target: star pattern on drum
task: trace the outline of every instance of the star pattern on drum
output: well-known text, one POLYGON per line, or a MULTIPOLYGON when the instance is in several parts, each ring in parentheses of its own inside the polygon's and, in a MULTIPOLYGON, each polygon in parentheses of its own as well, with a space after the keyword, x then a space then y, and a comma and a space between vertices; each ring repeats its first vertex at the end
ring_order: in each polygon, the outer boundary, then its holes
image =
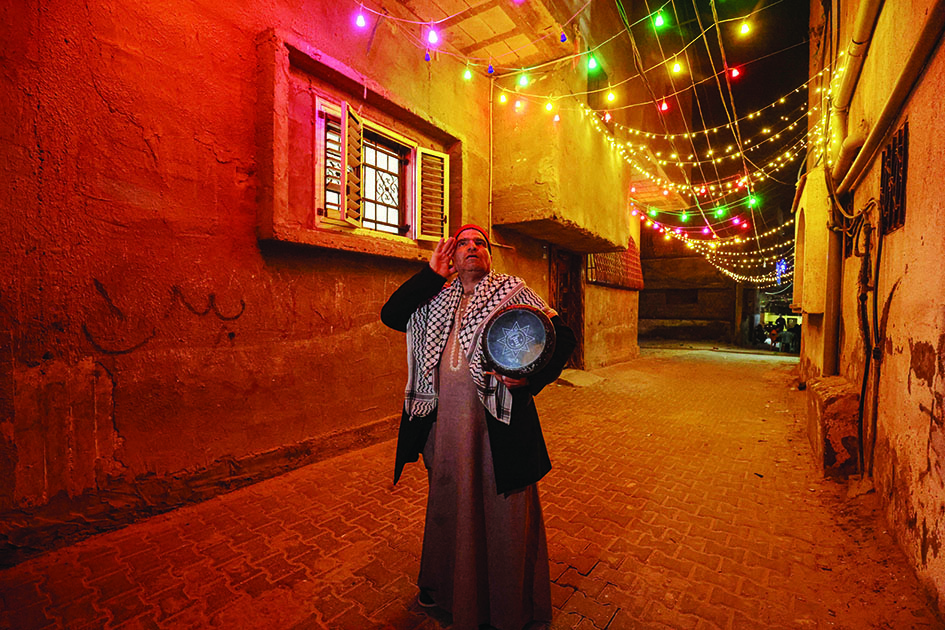
POLYGON ((533 337, 528 326, 520 326, 518 322, 514 322, 511 327, 504 330, 504 335, 497 340, 508 353, 514 353, 520 358, 528 349, 530 344, 535 342, 535 337, 533 337))

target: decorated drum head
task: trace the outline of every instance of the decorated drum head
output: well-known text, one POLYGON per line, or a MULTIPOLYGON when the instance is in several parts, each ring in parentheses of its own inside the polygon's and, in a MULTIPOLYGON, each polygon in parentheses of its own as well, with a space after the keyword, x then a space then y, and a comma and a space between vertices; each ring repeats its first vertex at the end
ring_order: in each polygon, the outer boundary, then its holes
POLYGON ((505 308, 492 316, 486 324, 483 339, 485 357, 497 373, 516 378, 522 378, 542 369, 550 359, 555 347, 555 331, 550 319, 545 313, 535 307, 524 305, 514 305, 505 308))

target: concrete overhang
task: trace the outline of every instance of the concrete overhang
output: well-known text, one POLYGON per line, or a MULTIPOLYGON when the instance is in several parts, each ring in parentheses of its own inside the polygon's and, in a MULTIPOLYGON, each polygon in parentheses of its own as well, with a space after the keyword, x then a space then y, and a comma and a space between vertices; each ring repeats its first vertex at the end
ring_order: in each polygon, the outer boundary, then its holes
POLYGON ((494 223, 495 227, 505 229, 579 253, 595 253, 621 251, 627 248, 627 243, 617 243, 607 239, 562 217, 544 217, 519 222, 501 223, 494 223))

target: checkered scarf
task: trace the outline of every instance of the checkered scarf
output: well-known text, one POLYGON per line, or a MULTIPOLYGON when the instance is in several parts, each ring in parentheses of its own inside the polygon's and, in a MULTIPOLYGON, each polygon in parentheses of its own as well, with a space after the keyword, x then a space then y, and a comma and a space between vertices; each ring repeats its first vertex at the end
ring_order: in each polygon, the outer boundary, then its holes
MULTIPOLYGON (((523 304, 532 306, 553 314, 540 297, 527 287, 521 279, 513 276, 490 272, 477 285, 460 323, 459 341, 468 363, 480 400, 489 412, 502 423, 510 424, 512 399, 507 388, 491 374, 484 374, 484 351, 480 342, 485 324, 489 316, 508 305, 523 304)), ((462 284, 457 278, 411 315, 407 327, 408 365, 408 381, 405 394, 405 406, 410 418, 427 416, 436 408, 438 394, 437 367, 441 360, 463 292, 462 284)))

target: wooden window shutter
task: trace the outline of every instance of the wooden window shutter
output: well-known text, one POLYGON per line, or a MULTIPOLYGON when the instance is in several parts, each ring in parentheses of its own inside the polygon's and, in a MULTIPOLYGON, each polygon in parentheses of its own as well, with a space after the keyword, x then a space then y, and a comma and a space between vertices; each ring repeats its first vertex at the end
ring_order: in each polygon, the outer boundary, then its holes
POLYGON ((356 226, 360 226, 362 217, 361 204, 361 178, 363 121, 345 102, 343 106, 342 119, 344 123, 343 133, 344 161, 344 207, 342 218, 349 223, 356 226))
POLYGON ((418 150, 419 173, 418 184, 417 230, 416 235, 418 240, 432 240, 436 241, 449 235, 448 216, 449 198, 449 156, 444 153, 422 148, 418 150))

